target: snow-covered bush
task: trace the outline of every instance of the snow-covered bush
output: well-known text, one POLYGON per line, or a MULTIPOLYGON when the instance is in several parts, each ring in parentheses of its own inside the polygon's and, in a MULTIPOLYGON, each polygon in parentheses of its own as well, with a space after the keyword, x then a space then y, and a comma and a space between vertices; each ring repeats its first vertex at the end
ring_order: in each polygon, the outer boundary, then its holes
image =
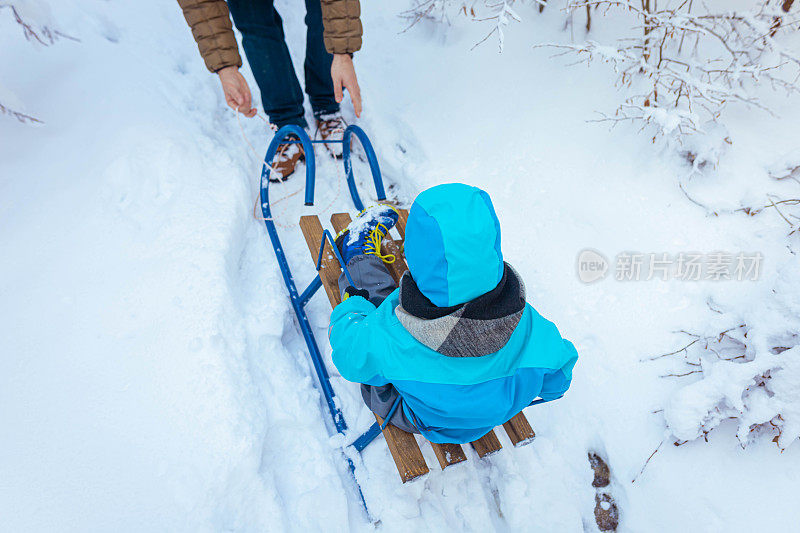
MULTIPOLYGON (((52 45, 61 38, 75 39, 59 31, 54 25, 49 7, 43 0, 0 0, 0 27, 16 25, 25 39, 35 44, 46 46, 52 45), (10 14, 11 22, 2 19, 10 14)), ((0 84, 0 114, 6 114, 24 123, 40 123, 40 120, 25 112, 23 102, 9 89, 0 84)))
POLYGON ((770 112, 759 96, 759 88, 765 86, 787 93, 800 92, 800 57, 797 34, 800 16, 791 11, 793 0, 741 0, 733 4, 727 0, 703 2, 690 0, 569 0, 566 9, 570 12, 594 11, 606 16, 604 22, 614 23, 615 27, 628 27, 623 33, 613 32, 615 39, 607 44, 589 39, 579 44, 548 44, 589 62, 595 60, 610 64, 618 75, 618 84, 629 92, 613 114, 602 116, 601 121, 633 121, 656 125, 655 134, 674 134, 678 136, 703 130, 701 124, 718 119, 727 103, 738 102, 770 112), (618 20, 628 20, 628 24, 620 25, 618 20))
POLYGON ((692 340, 679 350, 653 358, 681 358, 679 368, 663 376, 684 379, 696 378, 694 382, 679 389, 672 397, 664 410, 665 422, 679 444, 705 436, 727 419, 735 419, 738 424, 737 438, 744 448, 755 436, 766 434, 772 436, 779 448, 784 449, 800 436, 800 335, 790 332, 766 335, 745 325, 738 325, 713 335, 686 333, 692 340))

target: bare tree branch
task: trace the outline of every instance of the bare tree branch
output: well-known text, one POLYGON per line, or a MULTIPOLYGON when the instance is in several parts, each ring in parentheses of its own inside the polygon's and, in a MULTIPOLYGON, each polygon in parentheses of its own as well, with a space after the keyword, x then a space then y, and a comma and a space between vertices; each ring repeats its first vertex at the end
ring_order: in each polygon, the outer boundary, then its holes
POLYGON ((8 107, 4 105, 0 101, 0 113, 7 114, 11 116, 19 121, 23 123, 43 123, 43 121, 37 118, 27 114, 15 110, 8 107))

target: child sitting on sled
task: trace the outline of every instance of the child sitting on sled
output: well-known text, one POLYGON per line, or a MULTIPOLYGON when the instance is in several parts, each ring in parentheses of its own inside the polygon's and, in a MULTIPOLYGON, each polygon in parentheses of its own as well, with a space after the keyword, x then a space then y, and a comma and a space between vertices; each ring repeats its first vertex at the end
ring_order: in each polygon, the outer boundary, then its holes
POLYGON ((368 208, 335 239, 355 286, 349 286, 343 273, 339 280, 343 301, 333 310, 329 332, 334 364, 344 378, 361 384, 362 397, 369 408, 384 419, 395 408, 389 423, 438 443, 464 443, 476 440, 496 426, 506 422, 534 400, 548 401, 560 398, 570 386, 572 369, 578 356, 573 344, 561 337, 555 325, 542 317, 525 299, 524 284, 515 270, 502 259, 499 223, 487 192, 462 184, 439 185, 420 194, 411 207, 406 226, 404 250, 409 269, 397 287, 383 262, 395 259, 381 254, 380 242, 398 220, 398 212, 389 204, 368 208))

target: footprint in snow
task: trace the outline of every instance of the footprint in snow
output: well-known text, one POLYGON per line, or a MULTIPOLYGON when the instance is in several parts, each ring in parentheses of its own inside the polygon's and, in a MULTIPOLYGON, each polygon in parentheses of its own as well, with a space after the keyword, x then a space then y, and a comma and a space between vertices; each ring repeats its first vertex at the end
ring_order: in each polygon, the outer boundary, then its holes
POLYGON ((616 531, 619 523, 619 510, 615 501, 610 491, 611 479, 610 469, 607 463, 598 453, 589 451, 588 458, 591 467, 594 473, 594 478, 591 485, 596 489, 594 515, 597 526, 600 531, 616 531))

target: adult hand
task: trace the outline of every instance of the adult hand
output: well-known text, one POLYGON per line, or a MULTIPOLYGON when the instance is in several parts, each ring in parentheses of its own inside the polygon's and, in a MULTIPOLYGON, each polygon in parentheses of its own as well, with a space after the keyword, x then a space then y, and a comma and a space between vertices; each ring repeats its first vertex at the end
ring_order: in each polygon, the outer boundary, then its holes
POLYGON ((350 95, 352 101, 356 116, 360 117, 362 109, 360 90, 352 59, 349 54, 334 54, 331 70, 331 76, 333 81, 334 93, 337 102, 341 103, 343 99, 343 89, 347 89, 350 95))
POLYGON ((251 93, 248 84, 236 66, 228 66, 217 71, 224 93, 227 104, 232 108, 239 111, 245 116, 249 118, 255 116, 257 110, 251 107, 251 93))

